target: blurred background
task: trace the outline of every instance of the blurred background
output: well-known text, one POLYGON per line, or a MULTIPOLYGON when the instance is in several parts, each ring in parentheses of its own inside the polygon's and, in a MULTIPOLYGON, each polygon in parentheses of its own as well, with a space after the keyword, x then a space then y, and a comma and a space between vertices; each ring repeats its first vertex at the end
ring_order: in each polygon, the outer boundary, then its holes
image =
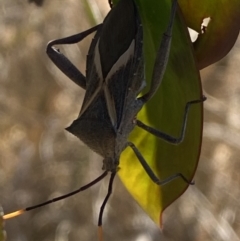
MULTIPOLYGON (((107 0, 61 1, 57 0, 45 1, 41 7, 23 0, 0 0, 0 171, 0 202, 4 209, 5 213, 35 204, 76 189, 87 183, 101 173, 102 160, 89 150, 77 139, 63 130, 78 116, 84 92, 62 74, 50 61, 45 53, 47 41, 80 32, 102 21, 109 9, 107 0)), ((198 169, 195 176, 196 185, 191 187, 164 212, 164 228, 162 232, 157 227, 140 208, 117 179, 114 184, 114 192, 104 215, 104 232, 105 240, 152 241, 169 241, 182 240, 187 241, 240 240, 240 126, 240 38, 229 55, 216 64, 202 71, 202 78, 204 93, 209 99, 205 102, 204 132, 203 147, 198 169)), ((7 241, 72 241, 79 240, 88 241, 97 240, 97 220, 99 207, 106 193, 107 180, 82 193, 58 203, 28 213, 6 222, 7 241)), ((62 51, 67 52, 67 56, 84 72, 85 68, 85 58, 92 35, 77 46, 61 47, 62 51)))

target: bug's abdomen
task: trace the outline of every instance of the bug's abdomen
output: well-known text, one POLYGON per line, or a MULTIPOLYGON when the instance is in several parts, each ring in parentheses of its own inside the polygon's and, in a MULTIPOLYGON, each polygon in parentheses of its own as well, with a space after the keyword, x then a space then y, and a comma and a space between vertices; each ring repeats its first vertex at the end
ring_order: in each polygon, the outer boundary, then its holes
POLYGON ((106 105, 102 91, 101 91, 98 96, 91 104, 82 115, 73 122, 66 130, 76 136, 81 140, 94 151, 100 155, 104 157, 113 155, 115 145, 116 133, 111 123, 107 110, 106 105))

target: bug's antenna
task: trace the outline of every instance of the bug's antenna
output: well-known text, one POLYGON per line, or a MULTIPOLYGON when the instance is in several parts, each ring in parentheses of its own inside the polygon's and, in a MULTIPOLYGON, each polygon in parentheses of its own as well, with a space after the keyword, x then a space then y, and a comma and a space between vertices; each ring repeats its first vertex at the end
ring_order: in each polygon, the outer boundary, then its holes
POLYGON ((100 208, 100 211, 98 221, 98 237, 99 241, 103 241, 102 223, 102 219, 104 210, 107 202, 112 192, 112 188, 114 179, 116 174, 116 171, 112 172, 109 182, 108 191, 106 196, 100 208))
POLYGON ((9 219, 20 215, 24 213, 25 212, 47 205, 51 203, 56 202, 74 195, 80 192, 85 190, 94 185, 103 179, 108 173, 108 171, 105 171, 104 173, 94 180, 86 185, 81 187, 78 189, 74 191, 64 195, 57 197, 45 202, 32 206, 28 207, 24 209, 21 209, 11 213, 7 214, 3 216, 3 219, 9 219))

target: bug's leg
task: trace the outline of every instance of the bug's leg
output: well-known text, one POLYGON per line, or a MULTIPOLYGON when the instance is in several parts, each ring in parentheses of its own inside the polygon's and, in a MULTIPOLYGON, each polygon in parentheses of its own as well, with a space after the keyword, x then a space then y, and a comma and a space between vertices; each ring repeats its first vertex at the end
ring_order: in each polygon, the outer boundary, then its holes
POLYGON ((143 129, 159 138, 160 138, 170 143, 174 144, 178 144, 182 142, 184 140, 186 128, 187 123, 187 119, 190 107, 192 106, 190 105, 196 104, 202 102, 206 100, 206 97, 204 96, 199 100, 195 100, 187 102, 185 108, 183 120, 181 132, 179 137, 174 137, 158 130, 152 127, 146 125, 140 121, 138 119, 136 123, 137 125, 137 126, 143 129))
POLYGON ((113 172, 112 172, 109 182, 108 191, 106 196, 100 208, 100 211, 98 221, 98 237, 99 241, 102 241, 103 240, 102 223, 102 219, 104 210, 107 202, 112 192, 112 187, 113 183, 116 173, 116 171, 115 171, 113 172))
POLYGON ((77 43, 79 42, 90 34, 96 31, 102 24, 96 26, 78 34, 70 36, 65 38, 54 40, 49 42, 47 46, 46 51, 49 57, 56 66, 67 76, 76 84, 84 89, 86 88, 86 79, 84 75, 71 63, 69 59, 62 54, 59 50, 53 47, 54 45, 73 44, 77 43))
POLYGON ((144 158, 140 152, 133 143, 129 142, 126 144, 131 147, 141 164, 148 175, 154 183, 161 186, 166 184, 177 178, 182 178, 187 184, 191 185, 195 184, 194 183, 188 180, 183 174, 179 173, 177 173, 163 180, 160 180, 154 173, 144 158))
POLYGON ((177 5, 177 0, 173 0, 172 8, 171 10, 170 21, 166 31, 163 35, 161 43, 157 53, 154 66, 153 71, 150 89, 147 93, 139 98, 138 99, 145 103, 150 99, 151 99, 158 89, 162 81, 168 61, 171 43, 172 33, 174 18, 176 13, 177 5))

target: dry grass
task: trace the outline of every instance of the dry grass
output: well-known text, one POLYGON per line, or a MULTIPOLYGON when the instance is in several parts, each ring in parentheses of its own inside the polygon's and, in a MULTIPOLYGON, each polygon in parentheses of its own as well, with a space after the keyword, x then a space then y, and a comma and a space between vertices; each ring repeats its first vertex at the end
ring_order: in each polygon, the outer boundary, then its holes
MULTIPOLYGON (((41 8, 23 1, 6 0, 0 2, 0 71, 0 202, 6 212, 27 206, 70 191, 91 180, 101 172, 101 160, 88 150, 83 144, 63 130, 77 116, 84 93, 59 72, 48 59, 45 53, 46 43, 50 40, 79 32, 101 21, 108 9, 107 0, 64 1, 54 0, 46 1, 41 8), (92 16, 89 5, 94 12, 92 16)), ((203 148, 201 158, 195 179, 197 184, 191 188, 165 212, 164 219, 164 229, 162 233, 141 210, 132 199, 118 180, 115 184, 115 191, 105 215, 104 226, 106 240, 168 241, 172 240, 195 241, 213 241, 240 240, 240 164, 239 160, 240 132, 240 39, 230 54, 219 63, 203 71, 203 87, 208 99, 205 105, 205 119, 203 148)), ((102 184, 62 202, 34 211, 12 220, 7 221, 6 228, 9 241, 21 240, 38 241, 97 240, 96 225, 99 204, 106 193, 106 186, 102 184)), ((84 64, 90 38, 77 46, 65 49, 70 57, 84 71, 84 64)))

